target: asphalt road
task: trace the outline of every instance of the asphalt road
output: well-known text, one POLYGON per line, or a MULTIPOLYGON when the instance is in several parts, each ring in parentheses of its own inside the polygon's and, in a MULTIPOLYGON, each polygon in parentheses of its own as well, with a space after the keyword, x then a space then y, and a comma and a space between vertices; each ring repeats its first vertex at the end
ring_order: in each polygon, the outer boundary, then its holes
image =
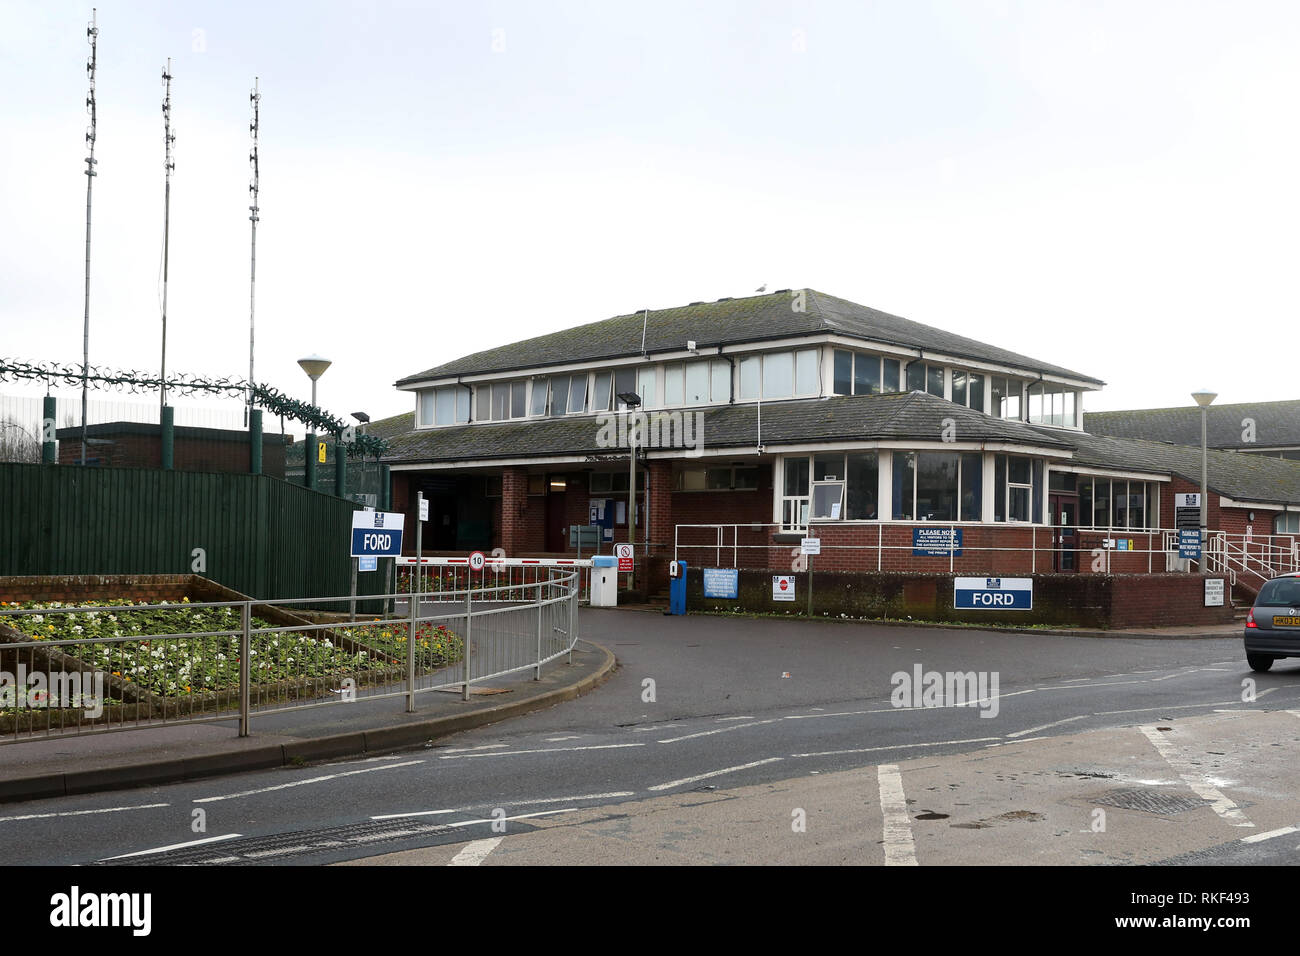
MULTIPOLYGON (((0 811, 0 830, 10 863, 327 863, 474 841, 469 857, 494 851, 502 817, 511 837, 550 827, 567 814, 630 815, 661 800, 745 788, 782 786, 795 779, 870 771, 872 803, 880 803, 874 767, 981 752, 1102 730, 1185 720, 1226 710, 1283 712, 1300 706, 1300 663, 1279 662, 1269 675, 1251 675, 1238 639, 1106 639, 840 623, 688 617, 584 610, 583 635, 614 650, 621 667, 607 683, 586 697, 522 718, 458 735, 425 749, 346 763, 253 773, 186 784, 8 805, 0 811), (984 672, 988 695, 961 706, 892 705, 893 674, 914 672, 984 672), (1243 701, 1243 682, 1254 680, 1255 701, 1243 701)), ((1224 833, 1222 853, 1240 863, 1239 833, 1224 833)), ((1250 845, 1260 856, 1281 853, 1279 845, 1250 845)), ((882 843, 878 822, 869 846, 882 843)), ((1162 756, 1139 739, 1153 761, 1162 756)))

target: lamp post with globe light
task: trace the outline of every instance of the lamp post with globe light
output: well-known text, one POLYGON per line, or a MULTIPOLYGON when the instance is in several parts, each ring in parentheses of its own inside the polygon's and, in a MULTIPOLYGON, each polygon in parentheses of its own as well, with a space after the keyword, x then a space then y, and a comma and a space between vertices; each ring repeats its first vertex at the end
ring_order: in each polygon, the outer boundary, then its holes
POLYGON ((1205 387, 1191 394, 1201 411, 1201 472, 1200 495, 1200 531, 1201 571, 1205 570, 1205 556, 1208 539, 1208 497, 1207 493, 1208 475, 1207 430, 1207 414, 1209 405, 1217 398, 1217 393, 1205 387))
MULTIPOLYGON (((333 363, 329 360, 314 354, 298 360, 298 364, 312 381, 312 406, 317 407, 317 381, 333 363)), ((316 434, 313 432, 308 434, 304 452, 304 484, 309 488, 316 490, 316 434)))

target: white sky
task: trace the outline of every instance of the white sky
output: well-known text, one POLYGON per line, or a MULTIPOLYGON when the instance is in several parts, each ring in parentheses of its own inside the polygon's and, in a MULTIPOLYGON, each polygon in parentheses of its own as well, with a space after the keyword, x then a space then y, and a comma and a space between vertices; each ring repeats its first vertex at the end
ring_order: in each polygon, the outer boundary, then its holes
MULTIPOLYGON (((162 63, 172 56, 175 144, 169 296, 168 369, 245 377, 248 363, 248 89, 261 76, 262 212, 258 235, 257 378, 306 399, 311 387, 294 360, 313 351, 335 360, 320 384, 320 404, 340 415, 362 408, 377 418, 413 407, 393 380, 479 349, 632 311, 787 287, 810 287, 1091 374, 1111 384, 1085 402, 1091 410, 1190 404, 1189 392, 1207 383, 1227 402, 1297 398, 1289 371, 1300 214, 1294 101, 1300 89, 1300 4, 1277 2, 658 2, 133 3, 100 1, 98 177, 95 184, 91 318, 91 364, 157 369, 162 218, 162 63)), ((0 5, 0 356, 81 363, 87 3, 2 1, 0 5)))

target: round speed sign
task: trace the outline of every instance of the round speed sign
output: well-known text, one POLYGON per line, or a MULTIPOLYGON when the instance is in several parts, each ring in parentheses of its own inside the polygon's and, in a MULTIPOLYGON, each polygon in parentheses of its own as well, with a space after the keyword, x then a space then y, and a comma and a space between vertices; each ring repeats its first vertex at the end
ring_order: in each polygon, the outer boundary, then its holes
POLYGON ((479 551, 475 551, 470 554, 469 559, 469 567, 473 570, 478 571, 484 568, 486 559, 483 553, 479 551))

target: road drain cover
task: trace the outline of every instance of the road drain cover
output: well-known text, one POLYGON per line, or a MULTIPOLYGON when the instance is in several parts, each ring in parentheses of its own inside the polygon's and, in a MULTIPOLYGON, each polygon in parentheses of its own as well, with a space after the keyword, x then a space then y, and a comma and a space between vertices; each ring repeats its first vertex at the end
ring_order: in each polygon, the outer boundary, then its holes
POLYGON ((915 820, 937 820, 949 818, 948 814, 936 812, 926 812, 916 815, 915 820))
POLYGON ((1121 789, 1107 792, 1095 801, 1100 804, 1126 809, 1143 811, 1158 814, 1170 814, 1182 812, 1207 805, 1209 801, 1196 797, 1150 789, 1121 789))

